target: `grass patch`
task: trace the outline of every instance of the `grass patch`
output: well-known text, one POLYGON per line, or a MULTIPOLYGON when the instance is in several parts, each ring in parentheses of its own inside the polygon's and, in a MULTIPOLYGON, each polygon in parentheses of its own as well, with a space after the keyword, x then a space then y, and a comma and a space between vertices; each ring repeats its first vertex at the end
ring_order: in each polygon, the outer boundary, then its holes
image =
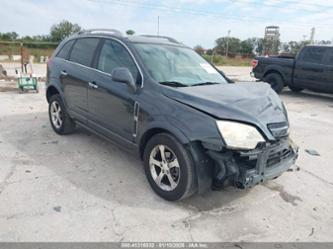
POLYGON ((209 55, 206 54, 202 56, 208 61, 212 63, 217 66, 251 66, 251 64, 252 58, 248 58, 246 57, 244 58, 240 56, 237 56, 232 58, 219 55, 215 55, 214 54, 213 59, 211 55, 209 55))

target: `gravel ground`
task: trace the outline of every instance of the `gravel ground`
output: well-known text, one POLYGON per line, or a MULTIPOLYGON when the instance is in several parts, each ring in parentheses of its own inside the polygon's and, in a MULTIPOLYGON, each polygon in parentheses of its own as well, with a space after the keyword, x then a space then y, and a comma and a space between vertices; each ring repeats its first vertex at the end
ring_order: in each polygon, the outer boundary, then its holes
MULTIPOLYGON (((1 105, 0 112, 0 241, 333 241, 333 235, 333 110, 333 96, 307 92, 295 94, 287 90, 280 95, 287 105, 291 126, 291 136, 300 147, 300 156, 295 166, 279 178, 247 190, 240 190, 230 187, 220 191, 214 191, 179 202, 172 203, 164 201, 153 193, 145 178, 141 161, 109 143, 80 129, 74 134, 67 136, 57 136, 48 124, 47 107, 42 84, 40 94, 30 93, 20 94, 12 88, 13 83, 7 84, 0 82, 0 89, 9 88, 0 92, 1 105), (320 156, 309 155, 305 149, 315 150, 320 156)), ((222 68, 230 77, 242 80, 250 80, 249 75, 250 68, 229 68, 222 68)))

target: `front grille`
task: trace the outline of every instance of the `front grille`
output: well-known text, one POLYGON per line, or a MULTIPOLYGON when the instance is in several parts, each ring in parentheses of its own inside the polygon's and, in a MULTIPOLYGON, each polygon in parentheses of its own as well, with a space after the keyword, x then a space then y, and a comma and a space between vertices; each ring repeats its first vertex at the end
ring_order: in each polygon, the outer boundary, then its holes
POLYGON ((280 123, 276 123, 268 124, 268 128, 272 134, 275 138, 280 138, 288 136, 289 130, 289 128, 288 123, 284 122, 280 123))
POLYGON ((291 148, 287 148, 289 149, 284 149, 280 151, 269 154, 266 165, 267 168, 271 168, 288 158, 292 155, 292 151, 291 148))

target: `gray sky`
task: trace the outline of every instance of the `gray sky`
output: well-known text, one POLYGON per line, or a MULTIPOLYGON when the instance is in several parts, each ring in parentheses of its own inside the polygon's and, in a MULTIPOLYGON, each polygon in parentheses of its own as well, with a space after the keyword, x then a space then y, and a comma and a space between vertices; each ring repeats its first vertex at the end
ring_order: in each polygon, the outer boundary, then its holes
POLYGON ((157 34, 157 17, 160 16, 160 34, 172 36, 190 46, 200 44, 207 48, 212 47, 217 37, 225 36, 230 29, 231 35, 243 39, 256 36, 263 37, 265 25, 280 25, 281 37, 282 41, 295 40, 302 40, 305 34, 309 38, 311 28, 316 27, 316 40, 333 40, 333 0, 319 0, 315 1, 309 0, 300 1, 292 0, 182 0, 80 0, 69 0, 65 1, 57 0, 50 1, 46 0, 12 0, 1 2, 1 17, 0 32, 16 31, 21 35, 29 35, 48 34, 51 25, 65 19, 77 23, 84 28, 115 28, 124 32, 128 29, 133 29, 138 34, 157 34))

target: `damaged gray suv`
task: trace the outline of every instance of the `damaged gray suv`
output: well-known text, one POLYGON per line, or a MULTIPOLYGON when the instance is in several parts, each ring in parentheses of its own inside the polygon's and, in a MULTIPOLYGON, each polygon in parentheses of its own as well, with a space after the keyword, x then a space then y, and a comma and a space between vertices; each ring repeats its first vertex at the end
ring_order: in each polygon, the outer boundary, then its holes
POLYGON ((297 157, 297 148, 289 138, 289 124, 286 110, 281 100, 268 84, 258 83, 233 83, 221 72, 191 49, 171 38, 158 36, 135 36, 125 37, 117 30, 86 30, 73 35, 61 43, 48 63, 46 96, 49 104, 49 116, 51 125, 55 132, 62 135, 72 133, 78 125, 106 138, 129 151, 135 152, 143 160, 145 172, 149 183, 154 191, 163 198, 174 201, 186 198, 196 193, 201 193, 212 188, 220 188, 228 184, 241 188, 248 188, 264 181, 278 177, 294 163, 297 157))

